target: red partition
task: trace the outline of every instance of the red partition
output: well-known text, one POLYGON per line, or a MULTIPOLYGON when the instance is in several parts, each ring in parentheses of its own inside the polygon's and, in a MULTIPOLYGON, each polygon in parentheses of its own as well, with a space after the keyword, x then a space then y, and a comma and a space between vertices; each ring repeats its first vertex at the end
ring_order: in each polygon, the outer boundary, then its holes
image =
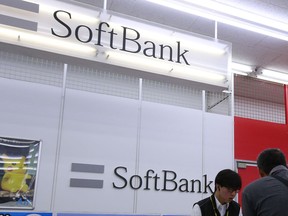
POLYGON ((263 149, 276 147, 281 149, 285 154, 288 159, 288 129, 287 125, 256 120, 236 117, 234 119, 234 135, 235 155, 235 159, 242 160, 247 160, 256 161, 258 155, 263 149))
MULTIPOLYGON (((263 150, 267 148, 279 148, 283 151, 288 161, 288 129, 287 125, 268 122, 250 119, 235 117, 234 120, 234 135, 235 155, 235 159, 241 161, 251 161, 256 162, 258 154, 263 150)), ((247 166, 246 168, 239 168, 238 171, 242 179, 242 188, 238 195, 238 201, 241 206, 242 200, 242 193, 241 193, 245 186, 259 177, 259 175, 257 167, 251 167, 247 166)))
MULTIPOLYGON (((251 182, 261 177, 256 166, 247 166, 246 168, 242 168, 238 169, 238 172, 241 177, 242 181, 242 185, 245 186, 249 184, 251 182)), ((241 206, 242 206, 242 192, 244 188, 245 187, 242 187, 238 195, 238 201, 241 206)))

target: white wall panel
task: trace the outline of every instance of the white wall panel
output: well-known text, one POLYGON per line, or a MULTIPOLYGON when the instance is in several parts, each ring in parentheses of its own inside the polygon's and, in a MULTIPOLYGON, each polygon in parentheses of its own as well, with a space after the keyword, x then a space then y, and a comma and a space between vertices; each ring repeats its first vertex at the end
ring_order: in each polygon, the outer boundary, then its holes
MULTIPOLYGON (((138 213, 146 213, 189 214, 192 207, 193 202, 199 198, 199 193, 195 192, 191 192, 190 183, 189 184, 189 192, 180 192, 179 187, 182 183, 178 182, 184 178, 189 180, 194 179, 202 179, 202 168, 201 164, 202 158, 202 111, 167 105, 143 102, 142 111, 140 158, 139 167, 139 172, 143 176, 149 168, 153 170, 159 175, 158 188, 161 190, 157 191, 151 186, 151 190, 139 190, 138 195, 138 213), (167 181, 166 189, 174 191, 162 191, 164 178, 162 170, 174 171, 178 175, 175 179, 176 184, 171 181, 167 181)), ((174 174, 170 173, 169 178, 174 178, 174 174)))
MULTIPOLYGON (((203 139, 203 172, 215 177, 221 169, 234 169, 234 150, 233 141, 234 137, 233 124, 233 117, 229 116, 219 115, 209 113, 205 113, 203 121, 204 128, 203 139)), ((214 190, 214 183, 213 188, 214 190)))
POLYGON ((57 142, 57 136, 60 108, 61 92, 61 88, 27 82, 20 81, 2 78, 0 78, 0 98, 1 102, 0 111, 0 130, 2 136, 40 140, 42 140, 42 151, 40 157, 40 165, 38 173, 35 210, 49 211, 51 202, 54 171, 54 166, 57 142))
POLYGON ((112 180, 115 179, 113 171, 118 166, 124 166, 129 168, 130 175, 133 175, 135 171, 137 131, 138 101, 124 98, 96 94, 67 89, 64 113, 63 130, 58 174, 57 191, 55 199, 55 210, 59 211, 98 212, 132 212, 133 202, 133 191, 129 190, 117 190, 112 188, 112 180), (103 189, 93 188, 75 188, 69 187, 69 182, 71 177, 95 179, 100 179, 104 180, 104 184, 103 189), (104 174, 86 173, 79 173, 71 172, 71 163, 79 163, 103 165, 105 166, 104 174))
MULTIPOLYGON (((55 211, 72 211, 80 212, 84 210, 88 212, 121 213, 143 213, 189 214, 193 203, 211 194, 205 187, 210 181, 214 181, 215 176, 220 169, 227 168, 233 168, 232 130, 231 117, 221 115, 209 114, 203 115, 202 111, 168 105, 146 102, 141 102, 141 122, 138 116, 139 101, 111 96, 101 95, 68 89, 66 96, 63 130, 55 202, 55 211), (104 183, 103 188, 79 188, 69 187, 70 178, 102 179, 104 183), (99 165, 105 165, 105 170, 103 174, 71 172, 71 163, 79 163, 99 165), (193 190, 191 180, 199 180, 201 185, 200 193, 198 189, 198 183, 193 190), (168 171, 167 179, 174 179, 166 181, 166 192, 164 185, 164 171, 168 171), (123 167, 118 170, 120 177, 115 175, 114 170, 119 166, 123 167), (139 143, 137 143, 137 129, 140 125, 140 129, 139 143), (118 187, 124 187, 119 189, 113 188, 113 183, 118 187)), ((215 189, 212 183, 211 190, 215 189)))

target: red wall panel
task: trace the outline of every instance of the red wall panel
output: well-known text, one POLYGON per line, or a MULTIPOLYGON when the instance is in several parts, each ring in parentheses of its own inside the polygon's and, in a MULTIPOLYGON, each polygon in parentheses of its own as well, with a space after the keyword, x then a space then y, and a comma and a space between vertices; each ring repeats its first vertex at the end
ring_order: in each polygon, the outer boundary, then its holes
MULTIPOLYGON (((267 148, 279 148, 283 151, 288 161, 288 126, 284 124, 280 124, 262 121, 250 119, 235 117, 234 120, 234 136, 235 158, 236 160, 245 161, 254 161, 256 162, 258 154, 263 150, 267 148)), ((260 177, 258 171, 257 167, 247 167, 243 169, 241 167, 238 171, 242 179, 242 188, 238 195, 238 201, 241 206, 242 202, 242 192, 246 185, 260 177)))
POLYGON ((259 175, 258 168, 255 166, 247 166, 246 168, 242 169, 243 168, 238 169, 238 172, 241 177, 242 181, 242 185, 243 185, 238 195, 238 202, 242 207, 242 192, 245 186, 252 182, 253 181, 259 178, 260 178, 260 173, 259 175))
POLYGON ((267 148, 272 148, 276 147, 281 149, 285 154, 288 159, 288 129, 287 125, 256 120, 236 117, 234 119, 234 135, 235 155, 235 159, 242 160, 247 160, 256 161, 258 154, 263 150, 267 148))

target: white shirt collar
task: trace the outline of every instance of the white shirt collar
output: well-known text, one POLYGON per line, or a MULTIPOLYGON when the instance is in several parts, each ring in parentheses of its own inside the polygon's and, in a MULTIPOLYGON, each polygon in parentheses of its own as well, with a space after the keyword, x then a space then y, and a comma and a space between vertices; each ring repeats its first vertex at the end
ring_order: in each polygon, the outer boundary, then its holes
POLYGON ((221 216, 224 216, 226 212, 227 208, 228 210, 229 204, 229 203, 224 204, 222 205, 218 200, 215 195, 214 197, 216 202, 216 206, 221 216))

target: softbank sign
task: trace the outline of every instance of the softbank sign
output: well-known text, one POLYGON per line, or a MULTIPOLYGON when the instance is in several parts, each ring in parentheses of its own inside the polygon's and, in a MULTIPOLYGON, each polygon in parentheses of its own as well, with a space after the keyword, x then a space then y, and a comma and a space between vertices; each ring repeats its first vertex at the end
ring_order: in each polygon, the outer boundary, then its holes
POLYGON ((74 29, 69 25, 69 21, 73 20, 72 14, 67 11, 59 10, 54 12, 54 18, 62 28, 63 31, 60 32, 51 27, 51 32, 54 36, 62 38, 67 38, 74 37, 81 43, 90 43, 93 41, 95 41, 94 45, 100 47, 105 47, 113 50, 117 50, 130 53, 140 53, 147 57, 149 57, 177 63, 181 64, 190 65, 189 60, 189 50, 181 48, 181 41, 175 41, 175 44, 158 44, 155 42, 149 40, 143 41, 141 35, 139 31, 135 29, 122 25, 120 29, 116 29, 110 26, 109 22, 101 22, 96 26, 92 26, 90 27, 84 24, 80 24, 74 29), (106 41, 107 45, 102 41, 106 41), (142 41, 142 45, 140 41, 142 41))
POLYGON ((135 22, 110 15, 100 13, 98 22, 89 25, 79 21, 73 13, 66 10, 56 10, 53 14, 53 18, 55 22, 55 27, 51 26, 51 35, 57 38, 69 40, 73 40, 79 44, 87 44, 91 49, 91 44, 97 51, 95 60, 103 61, 107 63, 143 70, 151 72, 213 84, 226 86, 228 78, 228 62, 230 55, 230 46, 218 41, 205 39, 178 32, 144 24, 135 22))
POLYGON ((140 189, 144 190, 165 191, 169 191, 171 192, 176 191, 188 193, 204 193, 213 192, 211 187, 212 181, 207 181, 207 175, 203 175, 203 182, 199 179, 187 179, 183 177, 179 178, 176 172, 171 170, 163 170, 159 173, 158 173, 152 169, 148 169, 143 176, 137 175, 127 176, 127 168, 122 166, 114 168, 114 173, 117 180, 112 183, 114 188, 119 189, 123 189, 127 187, 136 190, 140 189))
MULTIPOLYGON (((174 192, 176 191, 186 193, 212 193, 212 186, 213 181, 209 181, 207 175, 203 175, 202 179, 188 179, 178 175, 175 171, 171 170, 162 170, 158 172, 153 169, 147 169, 142 175, 138 174, 129 175, 129 171, 127 167, 123 166, 118 166, 114 168, 113 173, 114 178, 109 182, 104 182, 108 187, 112 186, 114 189, 121 190, 125 189, 140 190, 144 190, 174 192)), ((96 188, 100 189, 103 188, 104 180, 94 179, 80 179, 70 178, 70 187, 85 187, 96 188)), ((81 164, 76 163, 72 163, 72 171, 81 173, 86 172, 104 174, 105 166, 103 165, 81 164)))
POLYGON ((182 31, 178 29, 165 28, 156 24, 137 20, 132 20, 124 15, 114 15, 104 12, 92 10, 58 1, 47 1, 46 5, 39 4, 23 1, 23 6, 15 4, 11 4, 9 0, 4 0, 2 4, 12 10, 7 11, 9 15, 1 15, 0 24, 4 24, 4 27, 0 26, 0 38, 5 42, 11 43, 22 46, 26 46, 38 49, 51 51, 62 54, 131 68, 186 79, 228 87, 228 63, 231 53, 231 47, 228 43, 187 32, 182 31), (23 13, 23 9, 37 13, 39 20, 35 20, 35 16, 30 13, 23 13), (16 6, 17 10, 13 10, 16 6), (21 19, 17 18, 21 15, 21 19), (23 29, 31 31, 24 31, 23 29))

